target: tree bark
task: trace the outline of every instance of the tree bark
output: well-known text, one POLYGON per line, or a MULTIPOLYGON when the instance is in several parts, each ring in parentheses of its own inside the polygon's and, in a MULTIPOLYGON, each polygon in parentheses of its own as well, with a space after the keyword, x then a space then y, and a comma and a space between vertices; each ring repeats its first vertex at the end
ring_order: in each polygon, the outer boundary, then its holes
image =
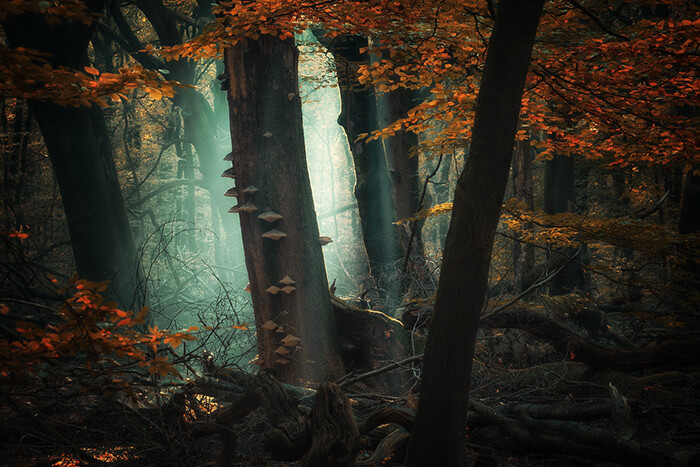
MULTIPOLYGON (((112 147, 102 111, 95 105, 88 107, 65 107, 49 102, 29 101, 45 140, 61 194, 78 273, 82 278, 94 281, 110 280, 107 296, 118 300, 123 308, 130 308, 138 304, 137 293, 138 278, 136 252, 113 158, 112 147)), ((90 25, 68 20, 50 25, 37 15, 7 16, 3 23, 3 27, 11 44, 35 49, 48 53, 51 64, 81 70, 88 65, 87 46, 94 31, 94 23, 90 25)), ((104 1, 84 1, 88 11, 94 13, 102 13, 104 1)))
POLYGON ((521 100, 537 28, 544 0, 502 0, 499 4, 477 100, 475 120, 467 163, 457 185, 451 221, 447 236, 431 327, 424 358, 424 369, 416 420, 409 447, 407 464, 413 466, 441 465, 452 466, 466 464, 465 444, 470 381, 476 334, 487 291, 488 273, 494 237, 510 168, 521 100))
POLYGON ((342 375, 343 369, 338 349, 335 327, 305 155, 300 97, 298 89, 297 66, 298 52, 292 40, 284 41, 265 36, 256 41, 246 40, 225 50, 225 66, 229 77, 228 96, 233 153, 233 168, 240 205, 253 205, 258 209, 252 212, 239 211, 243 241, 258 335, 259 356, 263 367, 275 367, 282 381, 298 383, 300 379, 319 382, 342 375), (299 345, 288 355, 279 353, 280 340, 288 334, 301 338, 299 345), (295 281, 294 290, 274 294, 267 291, 271 286, 284 287, 280 282, 286 275, 295 281), (257 217, 265 211, 273 211, 284 217, 269 223, 257 217), (261 237, 272 229, 284 232, 287 236, 277 240, 261 237), (262 326, 269 320, 284 328, 284 333, 262 326), (243 189, 252 186, 257 187, 257 192, 244 194, 243 189))
MULTIPOLYGON (((418 135, 408 131, 398 131, 395 135, 387 138, 382 141, 390 173, 396 216, 397 220, 413 216, 419 209, 420 194, 419 165, 419 159, 417 153, 411 154, 410 150, 418 145, 418 135)), ((400 88, 388 93, 380 94, 376 96, 378 119, 380 128, 385 128, 401 118, 406 117, 408 111, 416 105, 419 98, 418 91, 400 88)), ((412 235, 414 244, 412 250, 416 255, 421 256, 423 252, 421 233, 422 222, 416 222, 413 226, 416 232, 412 235)), ((408 243, 411 235, 408 229, 402 229, 400 235, 404 250, 408 249, 408 243)))
MULTIPOLYGON (((530 145, 530 139, 519 141, 516 142, 516 148, 514 153, 513 168, 513 182, 516 200, 530 211, 534 211, 534 205, 531 161, 532 157, 532 149, 530 145)), ((522 244, 516 240, 514 247, 513 253, 515 269, 515 277, 516 291, 519 292, 528 288, 523 285, 523 279, 528 272, 534 268, 534 255, 535 257, 534 245, 530 244, 522 244)), ((529 231, 532 227, 531 223, 524 226, 529 231)))

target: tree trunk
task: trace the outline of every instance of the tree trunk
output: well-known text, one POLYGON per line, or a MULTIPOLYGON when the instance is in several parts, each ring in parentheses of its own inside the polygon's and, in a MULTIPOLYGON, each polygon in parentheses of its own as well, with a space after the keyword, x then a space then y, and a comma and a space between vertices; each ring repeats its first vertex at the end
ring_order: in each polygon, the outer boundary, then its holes
MULTIPOLYGON (((65 107, 49 102, 29 101, 45 140, 61 194, 78 273, 82 278, 94 281, 110 280, 109 297, 117 299, 125 309, 137 305, 137 271, 136 252, 113 158, 112 147, 102 111, 95 105, 88 107, 65 107)), ((7 16, 3 23, 3 27, 11 44, 35 49, 48 53, 52 66, 63 66, 80 70, 88 64, 87 47, 94 29, 94 23, 88 26, 77 21, 67 21, 49 25, 41 17, 34 15, 7 16)), ((85 1, 88 12, 102 13, 103 1, 85 1)))
MULTIPOLYGON (((555 154, 553 159, 547 161, 545 167, 544 194, 544 211, 548 214, 554 214, 568 212, 574 212, 575 202, 574 179, 574 162, 571 156, 555 154)), ((581 265, 578 261, 572 261, 550 282, 550 294, 555 295, 568 293, 574 290, 586 290, 585 274, 581 265)), ((561 252, 568 256, 574 255, 575 249, 571 248, 564 248, 561 252)))
MULTIPOLYGON (((532 151, 529 139, 517 141, 512 165, 513 179, 516 200, 525 208, 531 211, 534 211, 534 206, 531 162, 532 158, 532 151)), ((515 282, 517 292, 526 289, 523 285, 523 278, 528 272, 534 268, 534 261, 535 257, 534 245, 530 244, 523 244, 516 240, 514 247, 513 254, 515 269, 515 282)), ((529 231, 533 226, 529 223, 524 227, 529 231)))
POLYGON ((395 216, 392 192, 392 184, 383 147, 380 140, 367 141, 360 136, 380 129, 377 113, 377 105, 373 89, 362 86, 358 81, 356 69, 358 64, 368 59, 358 51, 367 45, 367 39, 357 36, 346 36, 330 41, 323 38, 322 34, 316 34, 318 39, 334 56, 341 95, 341 113, 337 121, 346 132, 354 163, 356 176, 356 183, 354 191, 357 201, 363 239, 370 267, 370 271, 380 295, 389 299, 387 308, 394 308, 403 292, 403 286, 398 277, 399 262, 402 257, 402 247, 395 216))
POLYGON ((498 13, 490 41, 476 107, 476 114, 468 160, 456 188, 452 217, 448 232, 430 332, 424 357, 424 369, 416 421, 409 447, 407 465, 416 466, 439 465, 447 466, 464 465, 465 459, 466 425, 472 363, 477 330, 486 295, 490 258, 511 162, 521 100, 535 36, 544 0, 502 0, 498 6, 498 13))
POLYGON ((256 41, 245 40, 225 51, 225 65, 229 80, 228 96, 233 152, 233 168, 239 205, 257 209, 251 212, 239 211, 243 241, 258 335, 259 356, 263 367, 277 367, 280 378, 288 382, 303 380, 320 381, 342 375, 343 369, 337 346, 336 333, 305 155, 300 97, 298 89, 297 66, 298 52, 293 42, 265 36, 256 41), (279 340, 290 334, 300 338, 299 347, 293 344, 285 346, 293 352, 287 355, 279 340), (280 282, 286 275, 295 281, 294 288, 272 294, 269 287, 286 287, 280 282), (279 213, 283 218, 269 222, 257 217, 268 211, 279 213), (277 240, 262 236, 273 229, 287 235, 277 240), (264 326, 269 321, 283 327, 284 333, 270 325, 264 326), (258 191, 245 193, 244 188, 255 186, 258 191))
MULTIPOLYGON (((418 137, 414 132, 400 131, 393 136, 387 138, 382 141, 392 181, 392 188, 397 219, 403 219, 413 216, 419 209, 420 194, 419 165, 419 158, 417 153, 411 154, 410 150, 418 145, 418 137)), ((419 97, 418 92, 408 89, 400 88, 391 92, 377 95, 376 99, 379 124, 380 128, 385 128, 401 118, 406 117, 408 110, 415 106, 419 97)), ((412 252, 420 257, 423 253, 421 233, 422 222, 416 222, 413 226, 414 230, 412 252)), ((408 243, 411 235, 408 229, 401 229, 400 236, 405 251, 408 247, 408 243)))

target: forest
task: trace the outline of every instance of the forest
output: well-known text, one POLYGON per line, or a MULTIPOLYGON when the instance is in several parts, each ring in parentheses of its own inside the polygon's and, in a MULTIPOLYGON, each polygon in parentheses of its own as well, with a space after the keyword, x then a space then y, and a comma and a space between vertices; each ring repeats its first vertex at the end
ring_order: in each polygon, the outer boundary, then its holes
POLYGON ((700 107, 700 0, 0 0, 0 466, 510 466, 700 466, 700 107))

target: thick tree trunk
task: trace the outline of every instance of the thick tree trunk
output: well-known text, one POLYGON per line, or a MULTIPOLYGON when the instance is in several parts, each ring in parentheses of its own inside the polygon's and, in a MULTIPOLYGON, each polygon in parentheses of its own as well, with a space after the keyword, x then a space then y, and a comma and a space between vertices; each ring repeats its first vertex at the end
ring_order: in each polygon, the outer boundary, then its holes
POLYGON ((301 108, 297 77, 298 52, 291 40, 283 41, 266 36, 256 41, 245 40, 225 51, 225 65, 229 80, 228 95, 233 152, 233 169, 240 206, 247 206, 254 211, 239 210, 245 254, 258 333, 259 354, 263 367, 275 367, 284 381, 297 383, 301 380, 320 381, 342 375, 343 369, 337 346, 336 333, 305 155, 301 108), (268 210, 277 213, 283 218, 268 222, 257 217, 268 210), (288 290, 275 292, 271 287, 282 288, 286 285, 279 282, 288 275, 295 283, 288 290), (301 339, 299 344, 282 345, 281 339, 290 334, 301 339), (275 230, 287 235, 280 239, 263 238, 263 234, 275 230), (282 327, 285 332, 269 324, 264 326, 269 320, 282 327), (254 192, 243 190, 253 186, 258 189, 254 192))
POLYGON ((389 308, 394 307, 403 291, 402 283, 398 278, 399 261, 402 257, 402 247, 395 216, 391 180, 383 146, 380 140, 367 141, 360 136, 380 129, 377 113, 376 101, 373 89, 362 86, 358 81, 356 69, 359 63, 368 59, 359 52, 360 48, 367 46, 367 39, 357 36, 348 36, 328 41, 319 33, 316 37, 334 56, 341 95, 341 113, 337 121, 346 132, 354 163, 356 176, 355 195, 357 200, 363 238, 372 276, 381 295, 389 298, 389 308))
POLYGON ((456 189, 452 217, 448 232, 430 332, 424 357, 424 369, 416 421, 409 447, 407 464, 414 466, 440 465, 451 466, 464 464, 467 414, 472 363, 476 334, 487 291, 488 273, 494 237, 509 173, 522 95, 535 36, 544 0, 502 0, 498 6, 498 13, 490 41, 478 98, 469 157, 456 189))
MULTIPOLYGON (((110 280, 109 296, 118 300, 123 307, 129 308, 137 304, 137 275, 136 251, 112 154, 112 147, 102 111, 95 105, 88 107, 65 107, 48 102, 30 101, 31 105, 44 138, 60 189, 78 273, 82 278, 95 281, 110 280)), ((48 53, 51 64, 80 70, 88 64, 87 47, 94 28, 76 21, 48 25, 37 15, 8 16, 2 24, 11 44, 40 50, 48 53)), ((101 13, 104 1, 85 1, 88 11, 101 13)))

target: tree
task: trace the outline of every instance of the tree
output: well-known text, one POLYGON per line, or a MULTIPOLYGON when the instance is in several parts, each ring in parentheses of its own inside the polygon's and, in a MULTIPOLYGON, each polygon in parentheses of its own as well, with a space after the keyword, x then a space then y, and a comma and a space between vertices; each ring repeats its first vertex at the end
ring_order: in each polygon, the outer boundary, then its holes
POLYGON ((342 375, 343 367, 339 352, 327 281, 306 162, 297 71, 298 53, 293 40, 263 36, 256 40, 246 39, 226 49, 225 60, 231 130, 233 167, 223 174, 236 180, 236 186, 229 192, 238 198, 238 206, 231 209, 240 216, 242 236, 258 335, 259 363, 264 368, 276 368, 284 381, 321 381, 342 375))
MULTIPOLYGON (((136 251, 114 163, 109 135, 101 109, 94 102, 84 106, 70 107, 49 101, 34 99, 29 101, 45 140, 60 189, 70 234, 77 271, 82 277, 94 281, 111 280, 109 294, 127 308, 134 306, 139 301, 138 274, 136 251)), ((52 21, 37 13, 26 13, 6 16, 2 24, 12 47, 23 47, 47 53, 51 66, 82 70, 89 65, 87 47, 95 28, 94 14, 101 14, 105 1, 89 0, 80 3, 86 8, 83 18, 52 21)))
POLYGON ((521 100, 535 37, 544 0, 502 0, 499 4, 479 90, 475 120, 467 163, 456 188, 452 217, 448 231, 431 326, 425 353, 420 398, 408 453, 407 465, 462 465, 465 461, 466 420, 472 364, 477 329, 487 290, 488 274, 493 242, 511 162, 521 100))
POLYGON ((366 136, 381 129, 378 113, 377 97, 373 88, 359 83, 357 71, 357 66, 367 60, 366 54, 360 51, 368 45, 367 38, 357 35, 348 35, 331 39, 325 38, 322 31, 316 31, 316 35, 319 40, 334 56, 341 95, 342 109, 337 121, 345 130, 353 158, 356 177, 354 192, 358 205, 363 240, 370 268, 370 273, 380 294, 387 296, 389 307, 396 305, 397 300, 402 293, 401 279, 398 275, 398 262, 402 256, 402 245, 398 230, 393 223, 396 219, 392 183, 383 144, 379 140, 369 141, 366 136))

